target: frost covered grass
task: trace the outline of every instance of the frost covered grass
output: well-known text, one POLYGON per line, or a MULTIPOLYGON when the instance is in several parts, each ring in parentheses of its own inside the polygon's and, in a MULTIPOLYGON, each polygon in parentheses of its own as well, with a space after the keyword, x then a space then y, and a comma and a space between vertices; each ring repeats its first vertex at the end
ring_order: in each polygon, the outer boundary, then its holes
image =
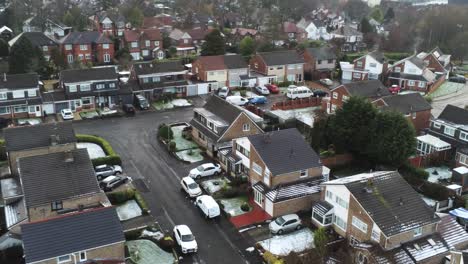
POLYGON ((77 142, 77 147, 81 149, 87 149, 87 151, 90 157, 90 159, 94 159, 99 158, 107 156, 101 146, 97 145, 99 144, 84 142, 79 142, 78 144, 77 142))
POLYGON ((176 150, 178 151, 198 148, 197 144, 194 142, 183 138, 182 133, 183 129, 187 127, 186 125, 182 125, 178 126, 172 126, 171 129, 173 133, 173 140, 170 140, 176 143, 176 150))
POLYGON ((190 163, 193 163, 198 162, 203 160, 204 158, 201 154, 201 150, 199 149, 191 149, 189 150, 185 150, 176 152, 177 157, 181 159, 190 163))
POLYGON ((143 239, 141 240, 137 240, 127 241, 126 244, 128 248, 130 257, 133 263, 140 264, 170 264, 175 263, 175 259, 172 254, 164 251, 157 245, 149 240, 143 239))
POLYGON ((241 208, 242 204, 246 203, 249 199, 245 196, 240 196, 242 197, 238 197, 226 199, 220 199, 220 201, 223 205, 224 207, 223 209, 225 212, 230 214, 230 216, 236 216, 244 214, 250 211, 251 207, 249 211, 243 211, 241 208))
POLYGON ((138 204, 135 200, 130 200, 121 205, 117 206, 116 210, 119 217, 120 221, 123 221, 135 218, 142 215, 142 211, 138 204))
POLYGON ((229 182, 225 177, 221 178, 212 179, 201 182, 201 187, 207 192, 211 195, 221 190, 223 186, 227 184, 229 182))
POLYGON ((270 252, 275 255, 282 256, 287 256, 291 251, 300 252, 310 249, 314 247, 313 244, 314 238, 313 232, 307 228, 303 228, 303 229, 290 233, 283 235, 277 235, 265 240, 259 242, 260 245, 266 250, 270 252))

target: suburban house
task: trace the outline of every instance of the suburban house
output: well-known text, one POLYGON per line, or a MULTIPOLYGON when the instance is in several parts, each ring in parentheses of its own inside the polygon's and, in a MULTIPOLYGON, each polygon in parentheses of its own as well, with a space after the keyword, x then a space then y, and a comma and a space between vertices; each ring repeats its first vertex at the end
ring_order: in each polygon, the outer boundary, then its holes
POLYGON ((331 32, 331 38, 341 40, 342 44, 341 47, 341 51, 344 52, 354 52, 359 51, 365 48, 365 44, 362 42, 363 38, 363 34, 355 27, 351 25, 346 24, 331 32))
POLYGON ((247 175, 253 190, 255 203, 265 210, 270 216, 275 217, 290 213, 295 213, 304 210, 309 210, 312 203, 320 199, 320 183, 324 181, 323 168, 319 156, 310 146, 296 128, 292 128, 242 137, 233 140, 231 156, 236 162, 230 162, 229 166, 237 174, 247 175))
POLYGON ((447 54, 445 54, 439 49, 441 48, 436 47, 431 51, 427 53, 425 52, 421 52, 416 56, 420 59, 424 61, 427 66, 428 69, 433 72, 437 74, 438 73, 446 73, 446 78, 450 77, 448 75, 452 68, 451 59, 451 55, 447 54))
POLYGON ((388 67, 388 63, 383 53, 379 51, 374 51, 354 60, 352 64, 347 62, 339 62, 342 70, 342 81, 351 81, 374 80, 383 80, 384 74, 386 74, 388 67))
POLYGON ((103 33, 96 31, 90 31, 86 32, 72 32, 60 40, 62 52, 68 64, 72 64, 76 61, 86 64, 87 63, 108 64, 112 62, 114 55, 114 42, 103 33))
POLYGON ((330 47, 320 47, 318 48, 308 48, 304 49, 301 53, 303 57, 305 62, 304 69, 304 73, 309 75, 314 80, 325 78, 331 78, 332 74, 335 69, 337 56, 334 49, 330 47))
POLYGON ((352 96, 358 96, 366 98, 370 100, 370 101, 374 101, 382 97, 391 95, 388 89, 378 80, 369 80, 365 81, 355 82, 343 84, 331 90, 331 94, 330 98, 326 98, 323 102, 323 106, 325 107, 327 113, 334 113, 337 109, 342 107, 344 103, 352 96))
POLYGON ((217 56, 202 56, 196 59, 192 64, 192 73, 196 75, 197 79, 205 82, 216 81, 220 87, 224 86, 233 87, 237 87, 241 86, 241 75, 247 75, 249 70, 247 64, 244 59, 241 55, 219 55, 217 56))
POLYGON ((38 75, 36 73, 14 74, 4 74, 0 78, 0 117, 6 119, 23 118, 40 117, 43 115, 42 104, 42 99, 40 91, 38 75))
POLYGON ((44 57, 46 61, 49 61, 50 59, 52 49, 56 48, 60 47, 59 46, 56 41, 50 38, 43 33, 41 32, 23 32, 8 42, 9 46, 12 47, 22 38, 24 38, 28 39, 33 46, 39 49, 43 52, 44 57))
POLYGON ((307 39, 314 40, 330 40, 331 38, 330 34, 327 31, 327 25, 322 21, 318 19, 311 20, 303 17, 296 25, 296 27, 301 29, 306 32, 307 35, 307 39))
POLYGON ((211 29, 199 27, 197 27, 187 31, 187 33, 191 36, 192 40, 192 42, 196 47, 199 51, 200 50, 202 45, 205 41, 205 36, 211 32, 211 29))
POLYGON ((233 139, 261 133, 264 132, 260 126, 263 122, 263 119, 242 108, 229 103, 217 96, 211 95, 202 108, 194 108, 194 116, 190 122, 192 129, 192 137, 197 144, 206 149, 207 154, 212 157, 216 157, 217 153, 220 149, 230 147, 233 139))
POLYGON ((397 171, 379 171, 371 173, 365 173, 326 182, 322 184, 322 200, 314 205, 312 209, 312 221, 314 225, 321 227, 332 227, 336 233, 346 238, 351 246, 353 253, 351 257, 359 263, 441 263, 442 259, 448 254, 451 248, 464 248, 468 243, 468 235, 458 223, 448 215, 440 217, 425 203, 421 197, 403 178, 397 171))
POLYGON ((294 50, 290 50, 286 51, 262 52, 255 54, 250 61, 250 69, 261 74, 271 76, 276 76, 278 82, 282 82, 286 81, 293 82, 302 82, 304 79, 304 59, 294 50))
POLYGON ((47 220, 28 223, 21 226, 25 263, 29 264, 70 263, 74 262, 79 263, 125 263, 125 237, 116 210, 112 207, 87 210, 55 217, 47 220))
POLYGON ((12 39, 14 35, 12 29, 6 26, 2 26, 0 29, 0 38, 7 42, 12 39))
POLYGON ((78 211, 85 209, 110 206, 110 204, 105 194, 99 187, 90 158, 86 149, 75 149, 62 152, 54 152, 46 154, 19 158, 17 162, 19 177, 11 178, 16 188, 14 193, 11 189, 3 198, 5 202, 5 211, 7 227, 12 233, 18 233, 20 224, 27 222, 47 219, 53 217, 66 213, 78 211))
POLYGON ((189 33, 183 31, 179 29, 174 29, 170 32, 169 37, 171 40, 172 44, 176 49, 176 55, 179 56, 185 56, 197 53, 197 50, 193 42, 193 40, 189 33))
POLYGON ((144 29, 140 30, 128 30, 124 32, 124 41, 125 45, 128 49, 134 61, 137 61, 141 59, 145 60, 158 59, 163 59, 164 55, 163 40, 162 35, 159 29, 144 29))
POLYGON ((63 24, 59 22, 53 21, 51 19, 38 16, 34 16, 24 21, 22 29, 23 32, 41 32, 50 37, 60 38, 66 36, 72 29, 72 27, 63 24))
POLYGON ((171 32, 172 30, 173 20, 174 20, 171 15, 165 14, 161 14, 153 17, 144 17, 143 22, 141 27, 145 29, 153 29, 157 28, 165 32, 171 32))
POLYGON ((373 102, 378 107, 383 110, 397 111, 401 113, 412 123, 415 128, 416 132, 419 134, 430 126, 431 112, 432 107, 423 96, 418 93, 412 93, 408 94, 402 94, 387 96, 378 99, 373 102))
POLYGON ((120 14, 114 14, 104 11, 102 11, 91 17, 95 30, 108 36, 113 36, 122 37, 127 27, 124 17, 120 14))
POLYGON ((283 23, 283 27, 282 28, 283 32, 286 36, 287 40, 292 41, 298 42, 302 42, 307 39, 307 32, 302 28, 298 27, 295 23, 288 21, 287 21, 283 23))

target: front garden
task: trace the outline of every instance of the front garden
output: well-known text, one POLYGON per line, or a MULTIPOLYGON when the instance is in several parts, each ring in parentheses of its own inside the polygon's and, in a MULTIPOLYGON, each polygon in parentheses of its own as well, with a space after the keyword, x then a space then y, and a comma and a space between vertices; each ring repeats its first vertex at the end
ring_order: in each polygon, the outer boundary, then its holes
POLYGON ((167 110, 175 108, 188 107, 192 106, 192 104, 189 100, 185 99, 174 99, 166 98, 154 102, 152 105, 155 109, 159 111, 163 110, 167 110))
POLYGON ((94 167, 95 166, 106 164, 109 165, 121 165, 121 159, 119 155, 117 155, 108 141, 98 136, 93 135, 77 134, 76 136, 78 143, 78 148, 82 147, 87 149, 94 167), (102 156, 102 152, 104 152, 105 156, 102 156), (99 151, 98 145, 101 149, 99 151), (86 143, 88 144, 81 144, 86 143))
POLYGON ((191 134, 191 128, 189 124, 185 123, 174 123, 169 125, 161 124, 158 131, 158 136, 161 141, 165 144, 170 152, 174 154, 178 159, 189 163, 193 163, 201 161, 204 159, 203 152, 193 140, 191 134))

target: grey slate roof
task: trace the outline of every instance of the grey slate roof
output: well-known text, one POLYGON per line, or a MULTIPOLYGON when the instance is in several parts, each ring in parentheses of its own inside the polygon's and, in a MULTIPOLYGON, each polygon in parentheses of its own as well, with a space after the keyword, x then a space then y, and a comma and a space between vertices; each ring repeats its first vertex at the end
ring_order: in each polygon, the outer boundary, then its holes
POLYGON ((382 98, 387 105, 383 108, 385 109, 398 111, 405 115, 410 113, 423 111, 432 109, 431 105, 418 93, 409 93, 411 94, 398 95, 394 95, 382 98))
POLYGON ((114 43, 110 39, 103 34, 97 31, 87 31, 85 32, 72 32, 70 33, 61 40, 62 45, 63 44, 91 44, 95 43, 98 44, 107 43, 109 44, 114 43))
POLYGON ((118 75, 114 67, 100 67, 102 68, 79 69, 75 69, 65 70, 60 72, 60 78, 62 82, 69 83, 84 82, 88 81, 97 80, 113 80, 117 81, 118 75))
POLYGON ((414 55, 410 57, 407 59, 411 62, 416 66, 421 69, 423 69, 426 65, 424 61, 416 56, 417 55, 414 55))
POLYGON ((39 80, 38 75, 35 73, 27 73, 23 74, 7 74, 5 79, 5 75, 0 75, 0 89, 12 89, 10 90, 18 89, 31 88, 35 88, 39 86, 38 82, 39 80))
POLYGON ((122 227, 114 207, 107 207, 58 217, 43 221, 24 224, 21 226, 24 251, 26 263, 30 263, 73 253, 80 251, 125 241, 122 227))
POLYGON ((383 53, 379 51, 373 51, 368 54, 370 56, 376 60, 380 63, 384 63, 386 59, 383 53))
POLYGON ((403 178, 397 171, 391 171, 386 173, 382 173, 373 177, 370 184, 367 180, 356 181, 345 184, 354 197, 379 227, 387 237, 411 230, 432 223, 439 221, 439 217, 435 214, 431 208, 427 206, 420 196, 403 178), (366 188, 372 190, 367 192, 366 188))
POLYGON ((28 157, 20 158, 18 164, 23 187, 25 200, 28 207, 64 200, 69 198, 92 193, 98 193, 101 191, 98 185, 92 164, 86 149, 78 149, 68 152, 60 152, 28 157), (72 156, 73 160, 67 160, 71 158, 72 156))
POLYGON ((262 58, 268 66, 273 65, 297 64, 304 63, 304 59, 294 50, 289 50, 287 51, 282 51, 266 52, 258 53, 258 55, 262 57, 262 58))
POLYGON ((224 55, 224 64, 226 65, 227 69, 236 69, 247 68, 248 66, 246 62, 242 56, 237 54, 235 55, 224 55))
POLYGON ((135 63, 133 67, 134 70, 137 75, 144 75, 156 73, 173 72, 178 72, 183 71, 185 70, 184 66, 181 61, 167 61, 165 62, 160 62, 152 63, 154 62, 144 63, 135 63))
MULTIPOLYGON (((377 98, 379 97, 391 95, 391 94, 385 86, 378 80, 368 80, 366 81, 353 82, 345 84, 341 85, 344 86, 352 96, 359 96, 367 98, 377 98)), ((336 88, 334 89, 336 89, 340 87, 340 86, 336 88)))
POLYGON ((468 110, 463 109, 450 104, 448 105, 447 105, 439 116, 438 119, 439 119, 450 122, 455 124, 464 125, 468 125, 468 110))
POLYGON ((44 33, 40 32, 23 32, 20 38, 25 37, 30 41, 32 45, 37 47, 48 46, 58 46, 58 44, 53 40, 45 35, 44 33))
POLYGON ((269 134, 261 134, 249 136, 249 140, 261 158, 274 176, 316 167, 321 166, 320 158, 305 140, 298 130, 294 128, 288 129, 270 132, 269 134))
POLYGON ((423 75, 409 74, 398 72, 391 72, 389 76, 391 78, 395 78, 411 80, 424 81, 428 81, 423 75))
POLYGON ((319 48, 307 48, 307 51, 311 54, 312 54, 315 59, 318 60, 323 60, 336 59, 337 57, 335 52, 332 48, 328 47, 321 47, 319 48))
POLYGON ((42 124, 31 126, 16 127, 4 129, 4 136, 6 144, 6 151, 15 151, 38 148, 41 147, 47 147, 51 145, 51 136, 58 136, 58 144, 74 143, 77 141, 75 135, 72 125, 72 122, 62 122, 58 123, 54 123, 42 124))

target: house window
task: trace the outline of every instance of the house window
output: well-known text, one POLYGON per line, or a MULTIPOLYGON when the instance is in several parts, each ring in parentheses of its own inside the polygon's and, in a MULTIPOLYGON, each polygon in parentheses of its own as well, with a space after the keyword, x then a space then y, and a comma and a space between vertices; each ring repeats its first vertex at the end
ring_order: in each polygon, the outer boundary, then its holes
POLYGON ((103 49, 109 49, 109 44, 103 44, 103 49))
POLYGON ((131 42, 131 47, 133 48, 137 48, 138 47, 138 43, 136 42, 131 42))
POLYGON ((418 83, 418 87, 423 88, 425 88, 426 83, 421 81, 418 83))
POLYGON ((458 157, 458 158, 455 159, 458 160, 459 163, 466 165, 468 165, 468 156, 460 153, 457 153, 458 157))
POLYGON ((84 105, 88 105, 92 104, 92 98, 90 97, 83 97, 82 100, 82 104, 84 105))
POLYGON ((23 90, 16 90, 18 91, 13 91, 13 98, 24 98, 25 96, 25 94, 23 90))
POLYGON ((57 262, 58 264, 70 262, 71 260, 71 259, 70 255, 65 255, 57 257, 57 262))
POLYGON ((31 113, 35 113, 35 106, 29 106, 29 111, 27 112, 31 113))
POLYGON ((415 112, 411 113, 411 115, 412 119, 416 119, 417 115, 417 114, 418 113, 415 112))
POLYGON ((414 86, 415 85, 415 81, 413 80, 409 80, 408 82, 408 86, 414 86))
POLYGON ((373 68, 374 68, 378 65, 375 63, 370 63, 369 66, 373 68))
POLYGON ((356 66, 358 67, 362 67, 362 61, 357 61, 356 66))
POLYGON ((72 54, 68 54, 67 57, 68 64, 69 63, 73 63, 74 59, 74 58, 72 54))
POLYGON ((84 44, 80 45, 80 50, 84 51, 88 50, 88 46, 86 45, 82 45, 84 44))
POLYGON ((37 95, 37 91, 34 89, 29 90, 27 91, 28 97, 36 97, 37 95))
POLYGON ((334 60, 332 59, 328 59, 328 64, 330 64, 334 63, 334 60))
POLYGON ((80 261, 86 261, 87 259, 86 251, 80 251, 79 253, 79 257, 80 261))
POLYGON ((76 107, 80 107, 81 105, 81 100, 75 100, 75 105, 76 107))
POLYGON ((371 236, 372 240, 379 242, 380 240, 380 232, 379 232, 376 230, 372 230, 372 232, 371 236))
POLYGON ((361 79, 361 73, 355 72, 353 72, 353 78, 360 79, 361 79))
POLYGON ((90 60, 91 58, 91 54, 85 54, 85 56, 86 60, 90 60))
POLYGON ((63 205, 62 201, 54 201, 56 202, 52 202, 51 205, 51 210, 54 211, 60 210, 63 209, 63 205))
POLYGON ((343 208, 346 209, 348 209, 348 203, 344 200, 341 198, 337 196, 335 196, 335 202, 343 208))
POLYGON ((434 128, 436 128, 440 129, 441 128, 441 124, 437 122, 434 122, 433 124, 434 128))
POLYGON ((258 63, 254 63, 254 68, 258 69, 256 68, 258 68, 258 63))
POLYGON ((342 101, 345 102, 349 100, 349 97, 345 95, 342 96, 342 101))
POLYGON ((326 193, 326 198, 330 199, 328 200, 333 200, 333 193, 331 191, 327 190, 326 193))
POLYGON ((23 106, 14 106, 14 113, 21 113, 26 112, 28 111, 28 107, 25 105, 21 105, 23 106))
POLYGON ((274 70, 274 68, 272 67, 270 67, 269 70, 274 70))
POLYGON ((2 92, 1 94, 0 92, 0 100, 6 100, 7 98, 7 93, 6 92, 2 92))
POLYGON ((9 114, 10 112, 10 107, 0 107, 0 114, 9 114))
POLYGON ((352 225, 362 231, 362 232, 367 233, 367 224, 362 221, 358 218, 357 217, 353 216, 352 221, 352 225))
POLYGON ((83 54, 79 54, 78 57, 78 58, 80 61, 83 60, 84 57, 83 54))
POLYGON ((460 131, 460 133, 459 138, 464 141, 468 141, 468 133, 463 131, 460 131))
POLYGON ((395 67, 394 70, 396 73, 400 73, 401 71, 401 67, 395 67))
POLYGON ((71 44, 67 44, 66 46, 65 44, 65 50, 70 51, 68 50, 72 50, 72 45, 71 44))
POLYGON ((96 86, 96 90, 97 88, 98 90, 101 89, 105 89, 105 84, 97 84, 96 86))
POLYGON ((258 174, 261 175, 263 174, 263 170, 261 166, 254 162, 252 164, 252 170, 258 174))
POLYGON ((343 230, 346 230, 347 223, 342 219, 339 217, 335 215, 334 218, 334 222, 336 225, 337 226, 343 230))
POLYGON ((333 99, 338 99, 338 93, 337 92, 333 92, 332 96, 333 94, 333 99))
POLYGON ((46 52, 48 51, 48 46, 43 46, 42 49, 45 53, 46 52))
POLYGON ((422 227, 419 227, 413 230, 414 237, 416 237, 422 235, 422 227))
POLYGON ((303 177, 307 177, 308 175, 308 170, 302 170, 301 169, 300 174, 301 179, 303 177))
POLYGON ((104 54, 103 59, 105 63, 107 63, 111 61, 111 57, 110 54, 104 54))
POLYGON ((155 82, 160 82, 160 77, 152 77, 152 81, 155 82))
POLYGON ((187 44, 188 43, 188 39, 183 39, 184 44, 187 44))
POLYGON ((90 85, 91 84, 81 84, 80 87, 80 91, 89 91, 91 90, 90 85))
POLYGON ((159 41, 154 41, 154 45, 155 47, 159 47, 159 41))
POLYGON ((250 131, 250 124, 249 123, 245 123, 244 125, 243 123, 243 130, 244 132, 249 131, 250 131))
POLYGON ((146 40, 145 42, 145 46, 148 47, 149 47, 151 43, 150 40, 146 40))
POLYGON ((268 187, 270 184, 270 174, 271 174, 269 170, 267 169, 265 169, 264 177, 263 181, 268 187))
POLYGON ((236 151, 237 151, 247 157, 250 157, 250 155, 249 151, 240 145, 238 144, 236 144, 236 151))
POLYGON ((318 60, 317 63, 318 65, 322 64, 322 60, 318 60))
POLYGON ((204 141, 207 139, 205 138, 204 134, 203 134, 200 132, 198 132, 198 138, 204 141))
POLYGON ((115 83, 109 83, 109 88, 115 88, 115 83))
POLYGON ((142 50, 142 56, 145 57, 149 56, 149 51, 147 50, 142 50))
POLYGON ((454 136, 455 132, 455 128, 447 126, 445 126, 444 129, 444 134, 451 135, 449 136, 454 136))
POLYGON ((277 70, 282 70, 283 68, 284 67, 281 66, 277 67, 277 70))
POLYGON ((77 92, 77 86, 75 85, 69 85, 68 88, 69 92, 77 92))

